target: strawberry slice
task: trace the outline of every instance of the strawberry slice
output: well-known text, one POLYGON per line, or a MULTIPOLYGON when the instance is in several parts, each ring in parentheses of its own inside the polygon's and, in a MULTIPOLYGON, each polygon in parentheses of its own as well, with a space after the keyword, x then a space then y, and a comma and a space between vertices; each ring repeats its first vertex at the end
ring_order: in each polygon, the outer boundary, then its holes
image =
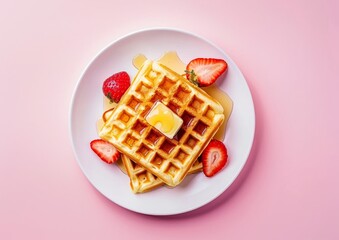
POLYGON ((91 141, 90 146, 93 151, 105 162, 109 164, 116 162, 119 158, 120 156, 120 152, 118 152, 116 148, 110 143, 104 140, 100 139, 96 139, 96 140, 91 141))
POLYGON ((201 158, 202 158, 203 170, 204 174, 208 177, 212 177, 213 176, 223 168, 226 164, 228 159, 227 150, 225 146, 221 141, 213 139, 214 140, 211 140, 209 144, 203 152, 201 158))
POLYGON ((227 71, 228 67, 227 63, 222 59, 208 58, 196 58, 189 62, 189 63, 186 67, 186 78, 194 83, 200 87, 205 87, 210 85, 214 83, 223 73, 227 71))
POLYGON ((103 92, 106 97, 112 102, 114 102, 118 103, 120 100, 122 96, 129 87, 130 85, 130 78, 127 72, 123 71, 114 74, 105 80, 102 87, 103 92))

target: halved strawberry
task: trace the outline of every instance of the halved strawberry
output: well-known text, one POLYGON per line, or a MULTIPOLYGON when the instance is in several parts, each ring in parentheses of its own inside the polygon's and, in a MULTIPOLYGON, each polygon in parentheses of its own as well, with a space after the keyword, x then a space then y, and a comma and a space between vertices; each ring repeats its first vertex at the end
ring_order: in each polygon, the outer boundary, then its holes
POLYGON ((189 62, 189 63, 186 67, 186 78, 201 87, 205 87, 210 85, 214 83, 223 73, 227 71, 228 67, 227 63, 223 59, 207 58, 196 58, 189 62))
POLYGON ((93 151, 104 161, 109 164, 116 162, 119 158, 120 156, 120 152, 118 152, 116 148, 110 143, 104 140, 100 139, 96 139, 96 140, 91 141, 90 146, 93 151))
POLYGON ((214 140, 211 140, 209 144, 203 152, 201 157, 202 157, 203 170, 204 174, 208 177, 212 177, 214 175, 218 172, 226 165, 228 158, 227 150, 225 146, 221 141, 213 139, 214 140))
POLYGON ((126 71, 122 71, 114 74, 105 80, 102 87, 104 95, 108 98, 113 102, 119 102, 122 96, 129 87, 130 85, 130 78, 126 71))

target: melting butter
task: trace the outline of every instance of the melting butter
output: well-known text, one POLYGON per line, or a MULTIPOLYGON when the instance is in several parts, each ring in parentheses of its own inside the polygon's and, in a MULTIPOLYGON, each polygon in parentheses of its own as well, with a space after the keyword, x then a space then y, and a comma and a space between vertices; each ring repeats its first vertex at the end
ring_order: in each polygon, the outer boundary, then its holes
POLYGON ((173 113, 171 109, 170 109, 162 103, 160 102, 156 102, 156 103, 152 108, 149 113, 145 118, 148 123, 157 129, 161 132, 167 137, 172 139, 174 136, 178 131, 182 125, 183 124, 183 120, 177 115, 173 113))

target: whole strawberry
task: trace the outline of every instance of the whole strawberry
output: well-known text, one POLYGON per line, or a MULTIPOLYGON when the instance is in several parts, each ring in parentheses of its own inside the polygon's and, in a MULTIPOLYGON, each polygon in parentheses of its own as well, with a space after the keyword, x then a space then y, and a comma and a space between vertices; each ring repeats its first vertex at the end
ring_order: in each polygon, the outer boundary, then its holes
POLYGON ((113 102, 119 102, 122 96, 129 87, 130 85, 130 78, 128 74, 124 71, 122 71, 114 74, 105 80, 102 87, 104 95, 113 102))

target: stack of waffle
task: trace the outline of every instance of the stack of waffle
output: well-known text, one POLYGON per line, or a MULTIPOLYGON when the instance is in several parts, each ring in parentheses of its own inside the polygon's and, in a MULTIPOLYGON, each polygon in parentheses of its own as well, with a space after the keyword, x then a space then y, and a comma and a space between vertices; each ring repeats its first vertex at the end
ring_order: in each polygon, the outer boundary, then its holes
POLYGON ((174 188, 184 179, 187 174, 201 170, 202 164, 197 160, 224 120, 223 109, 221 105, 204 91, 194 85, 182 76, 155 61, 147 60, 137 74, 130 87, 125 93, 118 104, 109 114, 99 134, 101 138, 111 142, 122 154, 122 163, 129 177, 132 191, 136 193, 148 191, 164 184, 174 188), (146 121, 146 116, 157 102, 161 102, 182 119, 183 123, 175 136, 171 139, 146 121))

